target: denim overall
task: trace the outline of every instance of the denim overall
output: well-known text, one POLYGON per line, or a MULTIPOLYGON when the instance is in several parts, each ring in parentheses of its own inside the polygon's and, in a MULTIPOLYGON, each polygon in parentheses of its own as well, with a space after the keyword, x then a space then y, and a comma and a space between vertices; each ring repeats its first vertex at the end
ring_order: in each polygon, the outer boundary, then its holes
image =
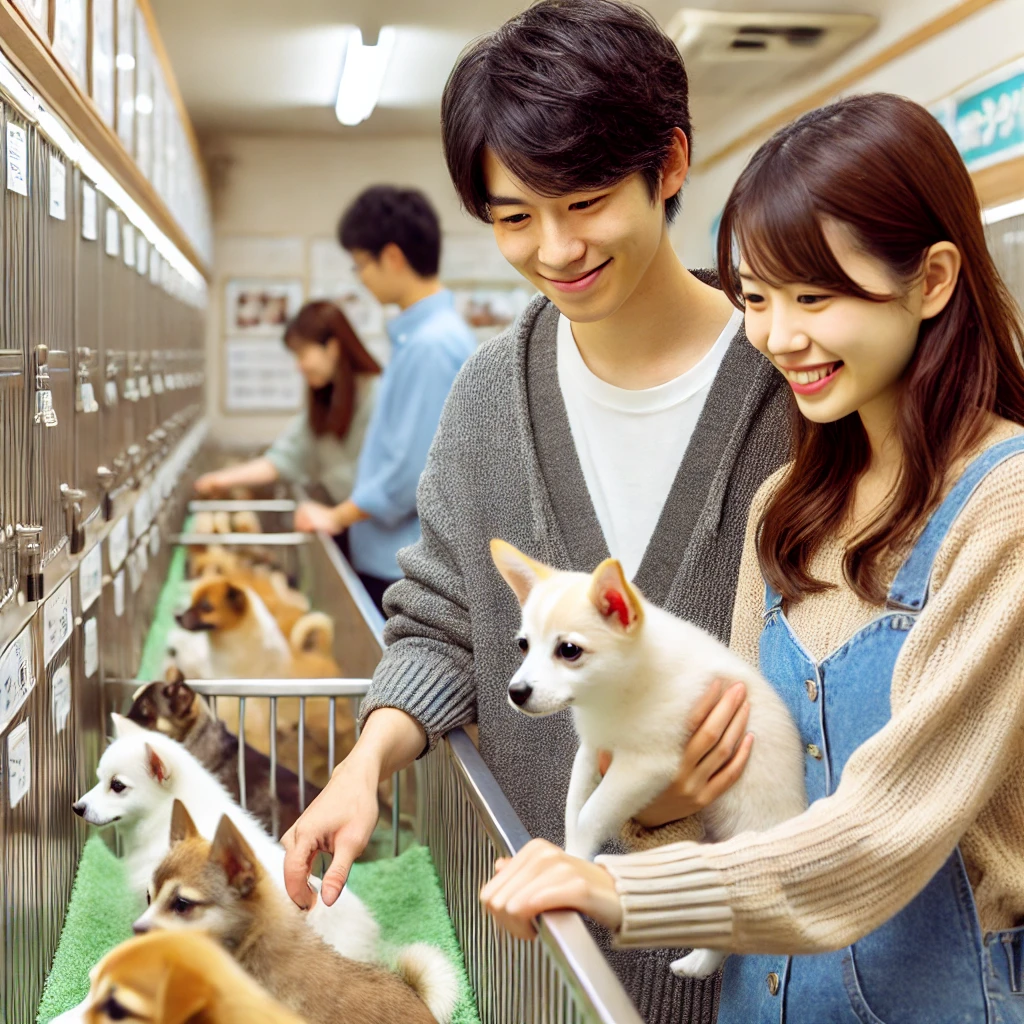
MULTIPOLYGON (((1024 994, 1022 990, 1022 946, 1024 927, 982 935, 962 856, 957 848, 917 898, 878 929, 843 950, 817 955, 732 955, 725 964, 717 1024, 1024 1024, 1024 994)), ((985 475, 1005 460, 1024 451, 1024 435, 994 445, 974 460, 934 514, 894 580, 884 612, 818 664, 803 647, 786 620, 781 597, 768 586, 760 648, 760 669, 784 699, 806 747, 806 787, 810 802, 833 794, 850 754, 890 720, 890 681, 901 647, 927 600, 933 563, 947 532, 985 475)))

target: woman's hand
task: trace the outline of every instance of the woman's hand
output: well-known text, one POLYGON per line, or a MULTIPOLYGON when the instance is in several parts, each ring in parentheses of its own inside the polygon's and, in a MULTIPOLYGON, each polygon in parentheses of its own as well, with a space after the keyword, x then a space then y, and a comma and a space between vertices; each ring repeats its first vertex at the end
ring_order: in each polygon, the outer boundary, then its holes
POLYGON ((229 488, 222 481, 222 474, 216 470, 199 476, 194 483, 194 489, 197 495, 202 498, 214 498, 218 496, 229 488))
POLYGON ((537 936, 533 920, 541 913, 552 910, 576 910, 614 931, 621 925, 622 910, 612 877, 602 866, 570 856, 546 840, 534 839, 512 859, 500 859, 495 862, 495 875, 481 890, 480 899, 485 909, 494 917, 497 924, 518 938, 529 940, 537 936))
POLYGON ((331 535, 341 533, 344 527, 338 522, 337 509, 313 501, 304 501, 297 506, 294 517, 294 523, 295 529, 301 532, 325 532, 331 535))
MULTIPOLYGON (((730 686, 726 681, 716 680, 693 710, 687 724, 690 732, 677 778, 660 795, 633 818, 646 828, 655 828, 699 813, 734 785, 746 766, 754 738, 752 733, 745 733, 750 709, 744 684, 738 681, 730 686)), ((611 764, 611 754, 602 751, 598 767, 603 775, 611 764)))

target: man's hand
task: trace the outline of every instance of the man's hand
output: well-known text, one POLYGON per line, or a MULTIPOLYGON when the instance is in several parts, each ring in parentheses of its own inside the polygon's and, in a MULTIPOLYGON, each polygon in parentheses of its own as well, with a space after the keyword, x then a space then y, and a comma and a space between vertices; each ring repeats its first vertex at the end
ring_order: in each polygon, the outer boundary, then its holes
POLYGON ((622 908, 611 875, 603 867, 571 856, 545 840, 535 839, 530 842, 512 859, 498 859, 495 864, 495 876, 481 889, 480 898, 485 909, 494 917, 497 924, 518 938, 529 940, 537 936, 533 920, 540 914, 550 910, 577 910, 613 930, 621 926, 622 908))
POLYGON ((323 532, 334 535, 343 531, 343 525, 338 521, 337 508, 310 501, 304 501, 297 506, 294 517, 294 525, 296 530, 302 532, 323 532))
MULTIPOLYGON (((735 784, 746 766, 754 738, 746 729, 750 708, 744 684, 740 682, 729 685, 727 681, 716 680, 694 708, 687 723, 690 733, 677 777, 661 795, 633 818, 646 828, 656 828, 700 812, 735 784)), ((598 765, 603 776, 611 762, 611 754, 602 751, 598 765)))
POLYGON ((301 909, 309 909, 317 898, 307 882, 313 862, 320 851, 331 854, 333 859, 323 879, 320 896, 327 906, 333 905, 344 888, 351 866, 368 844, 378 820, 377 788, 379 777, 371 768, 350 757, 335 769, 329 782, 280 841, 285 848, 284 879, 288 895, 301 909))
POLYGON ((334 858, 323 879, 320 895, 326 906, 332 906, 342 892, 352 865, 368 844, 378 820, 377 788, 380 781, 407 767, 425 749, 427 738, 422 726, 408 714, 395 708, 379 708, 368 716, 359 739, 347 758, 336 767, 327 785, 282 839, 285 850, 284 879, 288 894, 301 909, 309 909, 316 900, 307 880, 314 860, 319 852, 330 853, 334 858))

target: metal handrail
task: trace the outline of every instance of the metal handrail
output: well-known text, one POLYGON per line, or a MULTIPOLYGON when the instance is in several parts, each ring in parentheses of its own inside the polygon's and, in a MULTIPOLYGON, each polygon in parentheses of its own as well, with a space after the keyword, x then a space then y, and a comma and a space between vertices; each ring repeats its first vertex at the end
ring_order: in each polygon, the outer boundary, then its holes
POLYGON ((298 546, 310 543, 313 538, 312 534, 300 532, 274 533, 226 533, 222 534, 208 533, 184 533, 171 535, 171 543, 179 545, 196 546, 298 546))
POLYGON ((365 696, 371 680, 334 678, 328 679, 262 679, 201 680, 185 680, 191 689, 205 696, 266 698, 282 696, 316 698, 365 696))
POLYGON ((229 512, 244 511, 278 513, 294 512, 297 506, 297 502, 291 499, 220 500, 200 499, 192 499, 188 505, 188 513, 207 512, 229 512))

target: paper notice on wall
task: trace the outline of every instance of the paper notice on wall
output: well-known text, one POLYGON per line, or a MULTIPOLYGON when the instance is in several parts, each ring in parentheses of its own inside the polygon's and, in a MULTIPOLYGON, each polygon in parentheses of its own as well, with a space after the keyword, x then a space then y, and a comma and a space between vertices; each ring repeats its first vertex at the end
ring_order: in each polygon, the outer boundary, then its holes
POLYGON ((10 644, 0 657, 0 733, 4 730, 24 704, 36 683, 34 669, 31 632, 29 626, 10 644))
POLYGON ((29 722, 25 721, 10 733, 7 740, 7 762, 9 801, 11 809, 15 808, 28 793, 31 785, 31 764, 29 722))
POLYGON ((96 544, 83 558, 80 564, 79 572, 80 611, 85 614, 100 595, 102 587, 102 550, 100 544, 96 544))
POLYGON ((122 225, 122 245, 125 265, 134 268, 136 251, 135 244, 135 231, 132 224, 127 222, 122 225))
POLYGON ((294 411, 302 406, 304 398, 304 381, 289 350, 277 339, 229 338, 225 345, 225 410, 230 412, 251 411, 281 412, 294 411))
POLYGON ((82 236, 84 240, 94 241, 98 239, 97 204, 97 196, 95 188, 88 183, 83 181, 82 186, 82 236))
POLYGON ((99 664, 98 626, 96 617, 85 620, 83 627, 83 665, 85 678, 90 679, 96 674, 99 664))
POLYGON ((124 516, 115 524, 108 538, 108 555, 111 571, 117 571, 123 564, 127 555, 129 546, 129 522, 128 517, 124 516))
POLYGON ((108 256, 117 257, 120 251, 119 234, 119 222, 117 210, 108 206, 105 215, 105 251, 108 256))
POLYGON ((7 142, 7 189, 28 197, 28 170, 27 137, 25 128, 13 123, 8 123, 6 136, 7 142))
POLYGON ((56 655, 71 636, 73 621, 71 609, 71 580, 67 579, 47 602, 44 607, 44 664, 48 667, 56 655))
POLYGON ((54 727, 57 734, 61 733, 65 728, 71 711, 71 676, 70 667, 66 664, 59 667, 54 673, 52 687, 52 707, 54 727))
POLYGON ((49 213, 52 218, 66 221, 66 184, 67 170, 63 160, 51 153, 49 160, 50 182, 49 213))

